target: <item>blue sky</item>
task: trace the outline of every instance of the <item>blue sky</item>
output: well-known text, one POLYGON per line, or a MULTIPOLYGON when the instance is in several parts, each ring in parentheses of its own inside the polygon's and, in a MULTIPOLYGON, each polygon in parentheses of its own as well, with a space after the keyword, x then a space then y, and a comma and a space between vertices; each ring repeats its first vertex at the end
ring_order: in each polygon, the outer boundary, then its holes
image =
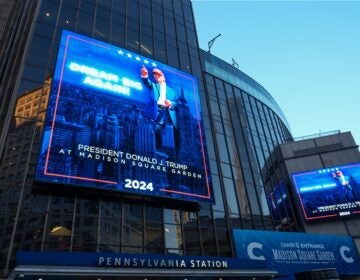
POLYGON ((335 130, 351 131, 358 145, 360 142, 360 2, 350 1, 228 1, 192 0, 200 47, 207 50, 208 46, 207 42, 221 32, 221 36, 216 40, 211 50, 212 54, 230 63, 233 58, 239 65, 239 69, 253 78, 267 89, 280 106, 288 120, 294 137, 302 136, 335 130))

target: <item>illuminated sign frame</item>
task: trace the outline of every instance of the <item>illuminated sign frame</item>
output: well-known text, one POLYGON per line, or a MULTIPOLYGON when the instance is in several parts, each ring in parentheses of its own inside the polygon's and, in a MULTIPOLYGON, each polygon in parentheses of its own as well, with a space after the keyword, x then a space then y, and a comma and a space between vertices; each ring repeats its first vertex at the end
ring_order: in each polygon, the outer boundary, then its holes
POLYGON ((291 174, 300 206, 306 221, 330 218, 349 216, 360 213, 360 163, 343 165, 295 173, 291 174))
MULTIPOLYGON (((88 37, 64 30, 62 36, 43 134, 43 139, 36 173, 35 181, 107 189, 124 192, 165 197, 183 200, 213 202, 211 182, 201 114, 201 108, 198 93, 197 78, 193 76, 153 60, 112 45, 88 37), (103 130, 86 127, 82 118, 97 118, 97 116, 85 116, 83 103, 88 103, 89 92, 93 93, 95 103, 100 97, 104 99, 103 103, 98 103, 111 124, 116 140, 107 141, 116 143, 105 145, 91 143, 93 138, 106 138, 107 131, 103 130), (155 118, 146 109, 151 100, 148 96, 155 94, 156 80, 149 77, 146 82, 140 71, 145 66, 149 72, 161 70, 166 78, 166 84, 170 84, 177 89, 174 99, 170 101, 170 106, 166 107, 158 104, 155 118), (129 125, 128 130, 135 136, 127 142, 117 135, 120 125, 127 125, 132 121, 137 123, 136 131, 129 125), (66 133, 73 138, 87 138, 84 144, 72 139, 71 148, 61 146, 61 139, 66 138, 66 133), (121 124, 119 120, 125 114, 114 112, 113 106, 104 103, 116 102, 121 110, 130 114, 121 124), (76 93, 81 100, 72 107, 66 99, 71 99, 75 102, 76 93), (113 169, 113 174, 101 176, 95 174, 103 172, 113 169), (121 74, 117 74, 115 64, 119 65, 121 74), (175 112, 178 119, 176 124, 172 118, 175 112), (80 116, 73 117, 80 109, 80 116), (79 54, 86 51, 83 59, 79 54), (65 110, 75 110, 75 113, 70 113, 65 110), (86 168, 91 171, 84 175, 86 168), (82 161, 81 156, 89 158, 82 161), (164 115, 159 121, 159 114, 164 115), (76 131, 81 131, 75 137, 76 131), (75 156, 77 163, 73 163, 75 156), (123 166, 116 168, 116 164, 123 166), (68 169, 63 165, 70 165, 68 169), (187 135, 196 135, 191 138, 187 135), (74 61, 78 59, 85 62, 74 61), (131 146, 128 150, 122 150, 131 146), (112 165, 106 161, 112 161, 112 165), (158 181, 153 182, 149 178, 158 181), (135 112, 140 115, 134 116, 135 112)), ((105 122, 105 117, 100 115, 99 122, 105 122)), ((166 85, 168 97, 171 89, 166 85)))

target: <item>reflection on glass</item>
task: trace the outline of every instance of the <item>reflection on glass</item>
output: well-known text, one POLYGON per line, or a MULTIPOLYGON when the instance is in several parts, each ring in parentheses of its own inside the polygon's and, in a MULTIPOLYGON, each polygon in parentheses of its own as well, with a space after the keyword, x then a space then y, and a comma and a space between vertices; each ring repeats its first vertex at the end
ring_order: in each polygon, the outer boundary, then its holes
POLYGON ((155 251, 158 253, 163 253, 163 243, 164 245, 163 229, 161 228, 146 228, 145 231, 145 246, 153 251, 155 251))
POLYGON ((50 231, 49 235, 52 237, 70 237, 71 235, 71 231, 64 226, 54 226, 50 231))
POLYGON ((164 209, 164 217, 165 223, 180 224, 180 212, 179 210, 169 209, 164 209))
POLYGON ((182 234, 181 227, 180 225, 166 224, 165 227, 165 240, 166 248, 169 248, 182 249, 183 245, 182 238, 182 234))
POLYGON ((56 215, 54 214, 50 216, 49 215, 48 228, 46 236, 45 250, 54 251, 66 251, 70 250, 70 243, 72 231, 72 216, 60 215, 56 215))

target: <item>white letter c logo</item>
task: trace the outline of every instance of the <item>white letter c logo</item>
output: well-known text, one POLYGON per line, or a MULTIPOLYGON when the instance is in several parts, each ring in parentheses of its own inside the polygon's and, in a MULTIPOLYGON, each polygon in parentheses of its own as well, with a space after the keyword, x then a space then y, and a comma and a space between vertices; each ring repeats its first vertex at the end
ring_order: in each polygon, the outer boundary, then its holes
POLYGON ((260 243, 255 242, 251 242, 247 247, 247 252, 250 259, 257 260, 265 260, 265 257, 263 255, 259 256, 256 256, 254 253, 254 249, 262 249, 262 244, 260 243))
POLYGON ((343 258, 345 262, 349 263, 353 263, 354 261, 355 260, 351 257, 347 257, 345 254, 345 252, 350 252, 350 248, 346 246, 341 246, 340 249, 340 254, 342 258, 343 258))

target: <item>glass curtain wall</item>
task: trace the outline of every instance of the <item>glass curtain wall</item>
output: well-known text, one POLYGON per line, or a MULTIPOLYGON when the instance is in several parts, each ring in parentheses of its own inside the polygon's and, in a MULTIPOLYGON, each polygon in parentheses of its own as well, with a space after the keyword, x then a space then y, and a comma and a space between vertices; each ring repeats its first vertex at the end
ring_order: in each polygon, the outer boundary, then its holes
MULTIPOLYGON (((204 77, 208 98, 210 129, 206 129, 207 139, 213 139, 216 149, 210 150, 209 155, 212 166, 212 177, 218 181, 221 190, 217 189, 217 196, 223 195, 222 205, 215 206, 214 211, 219 207, 223 207, 227 213, 232 228, 250 228, 264 230, 286 230, 295 231, 299 230, 296 223, 281 226, 281 220, 294 221, 294 212, 289 209, 278 210, 282 216, 275 215, 269 199, 274 190, 279 191, 279 183, 286 179, 286 174, 278 174, 269 181, 268 170, 273 169, 270 157, 279 145, 286 142, 293 141, 287 122, 277 104, 265 89, 235 67, 201 50, 205 72, 204 77)), ((284 208, 286 203, 279 203, 279 207, 284 208)), ((280 197, 289 197, 286 193, 282 193, 280 197)), ((286 188, 282 188, 280 192, 286 192, 286 188)))

